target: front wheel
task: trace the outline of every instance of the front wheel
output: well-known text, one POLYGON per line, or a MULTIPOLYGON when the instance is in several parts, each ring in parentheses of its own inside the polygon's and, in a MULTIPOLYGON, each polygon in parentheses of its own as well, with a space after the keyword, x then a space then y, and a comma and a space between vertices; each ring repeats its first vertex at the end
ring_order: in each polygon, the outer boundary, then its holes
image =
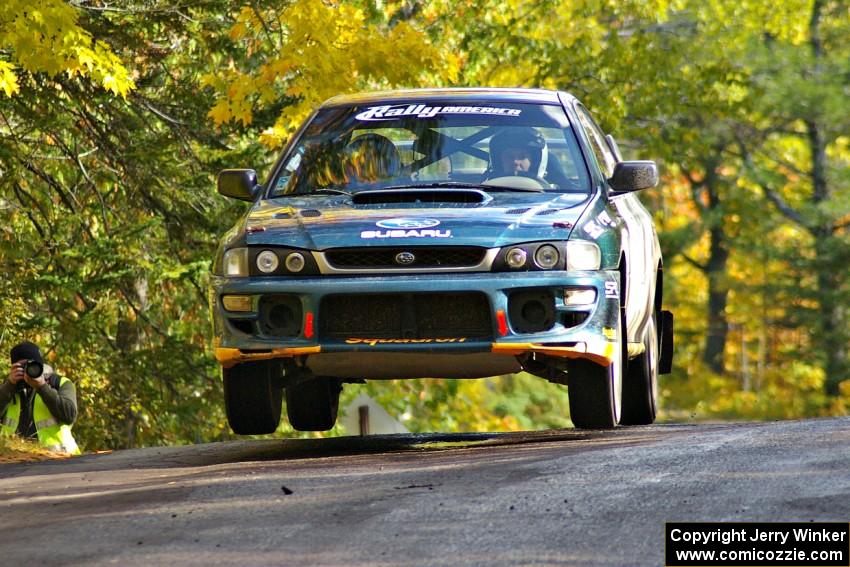
POLYGON ((615 427, 619 423, 621 408, 622 370, 619 362, 613 363, 606 367, 584 360, 576 360, 570 364, 568 372, 568 393, 571 419, 577 428, 586 429, 606 429, 615 427))
POLYGON ((338 379, 326 377, 316 377, 290 383, 286 388, 286 397, 288 418, 293 428, 300 431, 326 431, 332 429, 337 418, 340 393, 342 389, 338 379))
POLYGON ((614 428, 620 421, 622 407, 624 354, 626 337, 625 310, 621 305, 615 334, 619 341, 613 344, 613 359, 607 367, 582 359, 571 361, 568 367, 567 377, 568 393, 571 420, 578 429, 605 429, 614 428))
POLYGON ((242 435, 257 435, 274 433, 279 423, 282 407, 281 367, 276 361, 262 361, 239 364, 231 368, 222 368, 226 415, 230 426, 235 433, 242 435))
POLYGON ((643 340, 644 352, 629 363, 623 386, 623 410, 621 424, 628 425, 646 425, 651 424, 655 421, 657 409, 659 367, 658 362, 658 339, 656 317, 653 312, 643 340))

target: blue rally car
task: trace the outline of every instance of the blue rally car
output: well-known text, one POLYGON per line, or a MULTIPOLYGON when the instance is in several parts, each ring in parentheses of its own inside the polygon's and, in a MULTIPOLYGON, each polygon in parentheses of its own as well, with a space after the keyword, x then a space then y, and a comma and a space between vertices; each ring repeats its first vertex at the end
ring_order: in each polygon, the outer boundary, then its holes
POLYGON ((237 434, 266 434, 278 428, 284 394, 289 421, 297 430, 328 430, 335 424, 342 384, 374 380, 416 378, 479 378, 524 371, 568 387, 571 419, 580 428, 652 423, 656 417, 658 373, 669 372, 672 362, 672 316, 662 305, 662 260, 653 221, 634 193, 658 184, 656 165, 650 161, 623 161, 613 138, 604 134, 584 106, 568 93, 539 90, 500 89, 435 89, 386 92, 336 97, 326 102, 306 122, 280 156, 265 183, 259 184, 254 170, 224 170, 217 179, 220 194, 253 203, 247 213, 222 239, 214 263, 210 294, 216 358, 222 366, 225 403, 230 426, 237 434))

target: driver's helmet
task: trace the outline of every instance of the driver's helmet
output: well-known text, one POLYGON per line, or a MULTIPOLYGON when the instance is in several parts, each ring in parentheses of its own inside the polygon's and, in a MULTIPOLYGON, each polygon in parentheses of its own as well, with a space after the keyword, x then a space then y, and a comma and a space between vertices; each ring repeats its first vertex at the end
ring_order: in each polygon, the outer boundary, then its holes
POLYGON ((491 137, 489 144, 489 171, 491 177, 514 174, 503 172, 500 157, 505 150, 516 148, 528 149, 531 157, 531 165, 529 174, 539 178, 545 178, 548 162, 548 149, 543 135, 532 127, 510 127, 491 137))
POLYGON ((348 174, 356 181, 365 182, 373 182, 398 176, 401 168, 401 159, 399 151, 388 138, 374 133, 368 133, 358 137, 348 144, 345 150, 348 174))

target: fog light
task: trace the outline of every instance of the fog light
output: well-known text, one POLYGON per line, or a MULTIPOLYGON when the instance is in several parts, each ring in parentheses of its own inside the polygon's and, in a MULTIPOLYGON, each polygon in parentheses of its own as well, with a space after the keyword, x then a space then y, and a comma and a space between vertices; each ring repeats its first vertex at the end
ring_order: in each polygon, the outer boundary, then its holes
POLYGON ((507 252, 506 257, 506 261, 507 265, 511 268, 516 269, 523 267, 526 263, 527 258, 527 254, 525 250, 521 248, 512 248, 507 252))
MULTIPOLYGON (((303 314, 300 297, 292 295, 266 295, 261 297, 258 304, 259 318, 259 326, 261 334, 273 337, 283 337, 294 338, 301 334, 303 314)), ((307 322, 312 324, 312 319, 307 322)))
POLYGON ((270 250, 264 250, 258 254, 256 261, 257 267, 261 272, 266 274, 274 272, 278 268, 279 262, 277 254, 270 250))
POLYGON ((508 299, 508 314, 511 326, 516 333, 540 333, 552 329, 556 321, 555 296, 550 290, 524 290, 511 293, 508 299))
POLYGON ((557 265, 560 256, 558 250, 553 246, 548 244, 539 247, 535 253, 534 258, 535 264, 542 269, 552 269, 557 265))
POLYGON ((226 310, 232 312, 252 312, 252 296, 234 295, 226 295, 222 297, 223 306, 226 310))
POLYGON ((592 288, 587 289, 569 289, 564 291, 564 301, 565 305, 587 305, 595 303, 596 299, 596 290, 592 288))
POLYGON ((285 261, 285 265, 288 271, 295 273, 299 272, 304 269, 306 263, 303 255, 297 252, 293 252, 287 256, 285 261))

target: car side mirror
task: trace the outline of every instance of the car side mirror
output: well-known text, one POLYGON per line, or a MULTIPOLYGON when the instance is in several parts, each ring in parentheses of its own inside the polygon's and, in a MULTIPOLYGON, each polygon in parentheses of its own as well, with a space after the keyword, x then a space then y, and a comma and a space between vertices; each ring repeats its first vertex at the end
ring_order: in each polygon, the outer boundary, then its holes
POLYGON ((612 177, 607 181, 616 194, 631 192, 654 187, 658 184, 658 174, 657 167, 654 161, 621 161, 616 164, 612 177))
POLYGON ((220 172, 217 179, 217 184, 218 192, 224 196, 246 201, 253 201, 258 190, 257 177, 255 170, 247 169, 228 169, 220 172))

